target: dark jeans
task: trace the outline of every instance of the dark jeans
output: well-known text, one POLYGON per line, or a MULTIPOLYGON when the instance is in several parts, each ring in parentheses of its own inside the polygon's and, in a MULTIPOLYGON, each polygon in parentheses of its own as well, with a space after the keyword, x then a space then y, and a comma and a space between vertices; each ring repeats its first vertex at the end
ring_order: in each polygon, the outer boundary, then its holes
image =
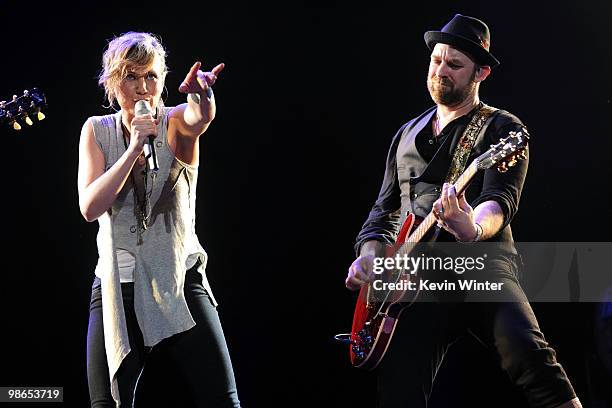
MULTIPOLYGON (((175 335, 162 341, 151 349, 145 348, 134 310, 133 283, 121 283, 125 315, 131 350, 122 363, 117 374, 121 403, 121 407, 132 407, 136 385, 150 353, 163 353, 164 357, 171 359, 181 374, 196 406, 201 407, 240 407, 231 362, 217 311, 202 283, 201 275, 197 271, 197 266, 187 271, 184 291, 187 303, 196 325, 192 329, 175 335)), ((87 370, 91 407, 116 407, 111 395, 109 376, 105 350, 102 320, 102 303, 99 279, 95 279, 92 291, 87 343, 87 370)))
POLYGON ((556 360, 556 353, 547 343, 524 293, 516 278, 517 266, 513 260, 501 260, 487 271, 498 282, 504 282, 504 299, 515 299, 511 302, 418 302, 403 311, 387 353, 378 369, 378 408, 425 408, 433 387, 435 376, 449 347, 461 337, 468 334, 473 336, 490 351, 515 385, 523 391, 531 407, 552 408, 570 400, 576 396, 562 367, 556 360))

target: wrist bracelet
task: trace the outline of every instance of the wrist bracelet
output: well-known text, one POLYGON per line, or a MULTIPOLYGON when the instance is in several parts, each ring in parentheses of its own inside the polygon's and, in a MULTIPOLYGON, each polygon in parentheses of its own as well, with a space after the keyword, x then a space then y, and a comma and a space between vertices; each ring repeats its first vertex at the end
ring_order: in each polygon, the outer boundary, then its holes
POLYGON ((483 229, 481 225, 477 223, 475 223, 477 233, 476 237, 472 240, 472 242, 476 242, 480 241, 481 238, 483 233, 483 229))
MULTIPOLYGON (((192 99, 195 103, 200 104, 201 100, 201 98, 199 94, 197 93, 189 93, 188 97, 192 99)), ((212 98, 213 94, 212 87, 208 86, 205 91, 207 98, 212 98)))
POLYGON ((475 224, 477 233, 474 239, 468 241, 464 241, 460 240, 457 238, 457 242, 466 243, 478 242, 482 238, 483 230, 482 226, 480 224, 476 223, 475 224))
POLYGON ((200 104, 201 99, 199 94, 195 93, 189 93, 188 97, 197 104, 200 104))

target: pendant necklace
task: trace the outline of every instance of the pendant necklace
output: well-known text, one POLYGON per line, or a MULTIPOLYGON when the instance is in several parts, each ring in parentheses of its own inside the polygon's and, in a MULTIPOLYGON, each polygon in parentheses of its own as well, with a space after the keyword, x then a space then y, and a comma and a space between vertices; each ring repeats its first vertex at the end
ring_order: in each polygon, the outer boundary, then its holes
MULTIPOLYGON (((143 183, 142 201, 140 196, 134 175, 134 168, 130 172, 130 176, 133 187, 134 207, 134 212, 137 220, 139 236, 138 240, 141 244, 142 240, 141 233, 148 228, 151 215, 150 200, 152 189, 148 192, 148 167, 145 163, 143 154, 140 154, 137 160, 139 165, 144 165, 142 173, 143 177, 143 183)), ((128 144, 126 138, 127 134, 129 138, 130 133, 122 122, 123 134, 123 140, 126 152, 128 148, 128 144)), ((153 172, 151 176, 155 176, 153 172)))

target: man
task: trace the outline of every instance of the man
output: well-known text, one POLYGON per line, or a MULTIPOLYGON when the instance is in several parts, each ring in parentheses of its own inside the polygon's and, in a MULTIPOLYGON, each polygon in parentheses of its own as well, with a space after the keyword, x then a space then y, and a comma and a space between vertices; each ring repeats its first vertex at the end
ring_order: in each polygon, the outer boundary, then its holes
MULTIPOLYGON (((517 209, 527 170, 527 158, 503 174, 493 168, 478 173, 464 194, 457 194, 453 186, 445 182, 457 144, 473 116, 481 112, 483 105, 479 99, 479 87, 499 62, 490 52, 490 36, 488 26, 480 20, 458 14, 440 31, 428 31, 424 37, 427 45, 432 52, 427 80, 427 86, 435 106, 402 126, 392 141, 381 191, 357 239, 356 248, 358 256, 349 269, 345 285, 353 291, 373 280, 372 264, 375 256, 384 256, 384 246, 394 242, 400 223, 409 212, 424 217, 432 210, 442 230, 437 240, 468 242, 478 241, 513 242, 510 223, 517 209)), ((383 407, 426 407, 436 373, 449 346, 464 334, 470 333, 494 353, 511 380, 522 389, 531 407, 582 407, 562 367, 556 362, 555 352, 546 342, 516 277, 517 266, 515 246, 509 245, 511 249, 488 265, 487 273, 504 281, 504 295, 510 298, 512 302, 488 302, 455 304, 446 302, 416 303, 402 313, 392 341, 382 362, 378 368, 378 406, 383 407)), ((493 113, 483 135, 475 139, 469 162, 511 131, 525 131, 520 120, 507 112, 499 110, 493 113)))

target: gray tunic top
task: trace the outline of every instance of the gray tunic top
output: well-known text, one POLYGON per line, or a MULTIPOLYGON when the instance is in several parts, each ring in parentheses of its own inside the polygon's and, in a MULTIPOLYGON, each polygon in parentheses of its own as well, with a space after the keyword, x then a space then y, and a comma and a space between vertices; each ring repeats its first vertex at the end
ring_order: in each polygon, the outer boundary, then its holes
MULTIPOLYGON (((144 190, 143 170, 144 165, 137 162, 130 177, 118 195, 111 208, 98 219, 99 229, 97 240, 99 256, 95 274, 101 278, 104 334, 112 396, 119 405, 119 397, 116 374, 123 359, 129 352, 130 348, 124 313, 116 251, 120 248, 128 251, 135 257, 136 263, 134 274, 134 308, 143 337, 145 346, 151 347, 168 337, 192 328, 195 323, 189 311, 183 292, 187 256, 197 253, 202 264, 199 268, 204 286, 216 306, 216 303, 205 274, 207 255, 199 242, 195 232, 195 215, 197 167, 186 164, 177 159, 169 147, 167 137, 168 115, 172 108, 164 107, 159 109, 158 135, 155 144, 160 169, 155 180, 147 176, 147 192, 150 196, 150 219, 146 231, 139 228, 136 214, 138 193, 141 201, 144 190), (137 184, 135 193, 133 181, 137 184)), ((104 155, 107 170, 126 152, 121 121, 121 111, 115 114, 90 118, 96 141, 104 155)))

